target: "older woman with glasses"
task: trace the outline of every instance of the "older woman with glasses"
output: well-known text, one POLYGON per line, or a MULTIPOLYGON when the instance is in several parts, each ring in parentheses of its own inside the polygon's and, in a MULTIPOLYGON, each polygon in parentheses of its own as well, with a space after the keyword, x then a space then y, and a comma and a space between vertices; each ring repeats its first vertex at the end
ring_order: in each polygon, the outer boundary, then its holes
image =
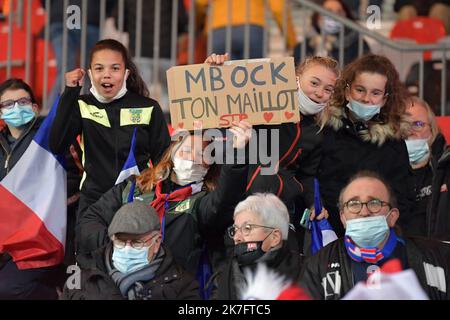
POLYGON ((289 217, 287 207, 279 198, 272 194, 256 193, 238 204, 234 212, 234 224, 228 228, 228 236, 234 240, 234 255, 217 273, 212 276, 212 280, 215 286, 213 293, 213 298, 223 300, 236 299, 240 298, 240 290, 244 281, 244 268, 255 268, 258 263, 265 263, 269 268, 273 269, 290 280, 295 281, 299 279, 302 263, 301 256, 297 253, 291 252, 287 245, 289 225, 289 217))
POLYGON ((445 239, 450 239, 450 203, 448 195, 448 187, 450 180, 450 150, 446 145, 445 139, 441 133, 436 121, 434 113, 428 104, 423 100, 417 97, 411 97, 406 111, 409 116, 410 126, 409 131, 405 134, 410 163, 412 167, 415 181, 415 187, 416 199, 405 229, 410 235, 437 237, 445 239))

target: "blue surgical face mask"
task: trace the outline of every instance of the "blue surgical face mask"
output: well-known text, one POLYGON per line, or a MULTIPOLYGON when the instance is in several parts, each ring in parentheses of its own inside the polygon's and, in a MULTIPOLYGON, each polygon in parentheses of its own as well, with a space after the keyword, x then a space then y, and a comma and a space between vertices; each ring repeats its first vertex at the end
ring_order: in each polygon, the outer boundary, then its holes
POLYGON ((359 247, 366 248, 371 248, 376 247, 384 240, 387 235, 389 231, 389 227, 387 223, 387 217, 390 213, 386 216, 382 215, 368 217, 349 220, 346 221, 346 226, 345 235, 351 238, 359 247))
POLYGON ((310 99, 303 91, 299 85, 298 90, 299 102, 299 106, 300 112, 304 115, 313 115, 317 114, 323 110, 327 104, 323 103, 317 103, 310 99))
POLYGON ((19 127, 24 125, 28 123, 35 118, 35 114, 32 108, 32 105, 18 106, 20 105, 16 102, 13 108, 7 110, 3 110, 1 117, 7 124, 13 127, 19 127))
POLYGON ((430 153, 430 151, 428 143, 428 139, 418 139, 414 140, 405 140, 408 152, 410 164, 416 164, 421 162, 425 160, 429 157, 430 153))
POLYGON ((150 246, 145 246, 139 249, 134 248, 128 245, 123 248, 114 247, 113 253, 112 260, 114 267, 122 273, 126 274, 134 272, 143 268, 149 264, 148 255, 150 246))
POLYGON ((358 120, 366 122, 367 121, 371 119, 376 115, 380 113, 381 105, 377 105, 363 104, 355 100, 350 100, 347 105, 347 107, 358 120))

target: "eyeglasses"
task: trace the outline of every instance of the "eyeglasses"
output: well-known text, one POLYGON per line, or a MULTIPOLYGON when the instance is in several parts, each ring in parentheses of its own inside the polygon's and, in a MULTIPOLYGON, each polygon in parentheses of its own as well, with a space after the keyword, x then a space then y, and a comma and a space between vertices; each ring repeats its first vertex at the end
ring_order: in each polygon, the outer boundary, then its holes
POLYGON ((3 102, 0 103, 0 108, 9 110, 10 109, 14 107, 15 103, 17 103, 20 105, 18 106, 23 106, 28 105, 32 103, 31 98, 27 97, 24 97, 17 100, 7 100, 3 102))
POLYGON ((140 249, 147 245, 150 241, 155 238, 154 234, 153 236, 145 240, 123 240, 118 238, 114 236, 112 240, 113 242, 114 247, 121 249, 123 248, 129 243, 131 247, 135 248, 136 249, 140 249))
POLYGON ((411 129, 417 132, 419 132, 423 130, 429 124, 422 121, 415 121, 410 123, 411 127, 411 129))
POLYGON ((370 213, 375 214, 381 211, 382 207, 387 206, 391 207, 391 205, 387 202, 382 201, 378 199, 373 199, 367 202, 362 202, 358 200, 350 200, 344 203, 344 207, 347 207, 348 211, 354 214, 359 214, 365 204, 367 208, 370 213))
POLYGON ((239 230, 241 232, 243 236, 248 236, 251 232, 252 230, 256 228, 261 228, 274 229, 276 228, 270 227, 254 224, 250 224, 246 223, 248 224, 244 224, 240 227, 238 227, 235 225, 230 226, 227 230, 228 235, 230 238, 234 238, 234 237, 239 230))

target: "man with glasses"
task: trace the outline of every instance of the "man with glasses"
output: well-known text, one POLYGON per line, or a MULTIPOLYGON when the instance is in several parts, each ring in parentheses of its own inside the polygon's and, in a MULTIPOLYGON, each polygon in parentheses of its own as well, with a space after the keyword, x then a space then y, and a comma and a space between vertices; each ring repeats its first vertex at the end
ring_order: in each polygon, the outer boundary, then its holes
POLYGON ((396 223, 400 215, 395 198, 386 182, 375 173, 368 171, 362 171, 352 178, 340 193, 339 199, 340 219, 345 228, 345 236, 322 249, 317 254, 306 261, 300 283, 316 299, 336 300, 341 298, 360 281, 366 281, 371 273, 377 272, 382 265, 391 259, 398 259, 401 263, 403 269, 412 269, 416 274, 423 288, 430 299, 449 299, 450 281, 449 258, 450 247, 446 244, 437 241, 420 238, 401 238, 396 223))
POLYGON ((433 111, 425 101, 417 97, 411 97, 406 111, 409 116, 410 129, 405 140, 409 156, 409 160, 413 170, 415 190, 415 203, 407 219, 404 220, 403 230, 409 235, 435 237, 444 240, 450 240, 450 202, 448 188, 450 184, 450 148, 446 146, 446 142, 438 127, 433 111))
POLYGON ((82 299, 90 300, 105 299, 149 300, 176 299, 200 299, 198 283, 175 263, 171 254, 161 243, 160 222, 157 213, 150 205, 140 201, 124 204, 116 213, 108 229, 108 234, 112 241, 106 246, 93 253, 92 265, 89 270, 82 270, 80 288, 73 288, 68 281, 64 289, 63 298, 75 300, 82 299))
POLYGON ((213 293, 213 298, 224 300, 240 299, 240 290, 245 283, 244 269, 249 268, 255 270, 257 263, 264 263, 271 269, 286 277, 287 280, 298 281, 301 268, 301 256, 297 253, 291 251, 287 244, 289 225, 289 216, 286 206, 279 198, 272 194, 266 194, 256 193, 238 204, 234 212, 234 224, 228 228, 228 236, 234 240, 234 253, 231 259, 211 278, 215 286, 213 293))

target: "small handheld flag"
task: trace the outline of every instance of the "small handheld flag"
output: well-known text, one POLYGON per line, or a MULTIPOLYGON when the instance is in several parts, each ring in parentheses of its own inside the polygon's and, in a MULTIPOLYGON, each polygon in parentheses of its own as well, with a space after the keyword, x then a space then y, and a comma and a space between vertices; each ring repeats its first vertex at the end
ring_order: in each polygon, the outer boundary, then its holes
MULTIPOLYGON (((337 237, 334 231, 326 218, 320 220, 314 219, 311 224, 311 250, 313 255, 317 253, 321 248, 325 246, 329 243, 337 239, 337 237)), ((322 203, 320 198, 319 183, 316 177, 314 180, 314 205, 316 217, 320 214, 323 208, 322 203)))
POLYGON ((119 184, 124 181, 128 178, 133 175, 139 176, 140 172, 138 168, 134 153, 135 152, 136 138, 136 134, 137 130, 135 127, 133 134, 131 142, 131 145, 128 157, 115 183, 116 185, 119 184))

